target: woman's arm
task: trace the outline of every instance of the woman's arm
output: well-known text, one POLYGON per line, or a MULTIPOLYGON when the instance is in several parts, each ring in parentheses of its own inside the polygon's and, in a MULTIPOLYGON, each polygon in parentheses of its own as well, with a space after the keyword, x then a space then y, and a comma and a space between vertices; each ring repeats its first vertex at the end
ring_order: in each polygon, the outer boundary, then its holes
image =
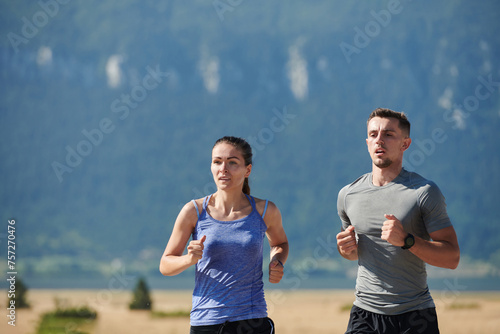
POLYGON ((203 252, 203 244, 205 240, 205 235, 199 240, 192 240, 189 244, 187 254, 183 255, 184 251, 195 226, 198 218, 196 210, 191 201, 183 207, 178 216, 174 225, 173 230, 165 250, 161 259, 159 269, 162 274, 166 276, 170 276, 177 275, 196 263, 201 259, 203 252))
POLYGON ((284 265, 287 259, 289 250, 289 246, 286 234, 283 227, 281 213, 275 204, 269 201, 267 210, 264 219, 267 226, 266 234, 271 248, 270 253, 270 257, 271 261, 269 267, 269 281, 272 283, 277 283, 282 279, 283 275, 284 265))

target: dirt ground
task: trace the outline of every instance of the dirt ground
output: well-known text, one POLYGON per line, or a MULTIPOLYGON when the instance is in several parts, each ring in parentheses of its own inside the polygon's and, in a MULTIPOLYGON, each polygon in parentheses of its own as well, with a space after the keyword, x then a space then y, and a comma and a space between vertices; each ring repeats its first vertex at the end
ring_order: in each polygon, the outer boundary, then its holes
MULTIPOLYGON (((0 319, 0 333, 25 334, 34 334, 41 314, 54 309, 57 301, 61 305, 77 307, 87 305, 97 310, 98 318, 93 324, 89 324, 83 329, 93 334, 126 333, 135 334, 163 333, 168 334, 189 334, 189 319, 185 317, 181 318, 153 318, 148 311, 128 311, 128 305, 133 295, 128 291, 104 290, 29 290, 28 299, 32 307, 28 310, 16 310, 16 327, 9 325, 8 310, 2 307, 4 315, 0 319)), ((270 316, 275 321, 277 333, 286 334, 325 334, 344 333, 349 315, 349 309, 354 297, 352 290, 301 290, 295 291, 267 290, 266 295, 270 316)), ((465 293, 455 294, 448 292, 433 291, 432 294, 436 303, 441 333, 467 334, 482 333, 496 333, 500 327, 500 292, 465 293)), ((180 310, 189 311, 191 303, 191 291, 177 291, 153 290, 151 294, 154 304, 154 310, 167 312, 180 310)), ((6 305, 6 292, 0 295, 0 305, 6 305)))

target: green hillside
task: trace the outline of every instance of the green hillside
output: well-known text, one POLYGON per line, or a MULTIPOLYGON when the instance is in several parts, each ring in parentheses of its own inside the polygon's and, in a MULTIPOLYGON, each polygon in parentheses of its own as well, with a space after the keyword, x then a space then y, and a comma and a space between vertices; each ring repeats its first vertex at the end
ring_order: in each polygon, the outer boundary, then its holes
POLYGON ((313 263, 313 272, 342 276, 353 267, 332 250, 340 224, 336 211, 337 192, 371 167, 365 144, 366 117, 378 106, 407 112, 412 123, 412 146, 406 154, 406 167, 436 182, 446 197, 449 213, 457 231, 463 258, 488 264, 487 275, 498 275, 500 266, 500 149, 500 70, 499 3, 493 0, 480 2, 384 1, 359 2, 309 1, 270 2, 266 1, 68 1, 0 1, 0 129, 3 136, 0 146, 1 255, 7 259, 7 219, 16 219, 17 261, 20 273, 34 286, 40 279, 107 276, 122 265, 128 273, 159 277, 157 265, 181 205, 215 190, 209 170, 212 144, 223 135, 245 136, 252 144, 255 154, 251 183, 252 195, 273 200, 281 210, 291 246, 290 266, 299 270, 313 263))

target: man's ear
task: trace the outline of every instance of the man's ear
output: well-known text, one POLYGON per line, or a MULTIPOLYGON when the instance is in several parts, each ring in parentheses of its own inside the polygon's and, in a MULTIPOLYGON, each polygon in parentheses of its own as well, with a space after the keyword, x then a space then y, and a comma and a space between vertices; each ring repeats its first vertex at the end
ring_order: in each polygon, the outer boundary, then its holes
POLYGON ((405 151, 410 147, 411 143, 411 138, 408 137, 403 140, 403 147, 402 145, 403 151, 405 151))

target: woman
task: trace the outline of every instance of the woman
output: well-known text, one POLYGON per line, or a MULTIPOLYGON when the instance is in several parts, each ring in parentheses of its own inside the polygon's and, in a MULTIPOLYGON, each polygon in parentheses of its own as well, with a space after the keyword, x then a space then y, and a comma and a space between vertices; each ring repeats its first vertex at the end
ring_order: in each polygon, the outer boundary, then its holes
POLYGON ((193 295, 191 317, 191 334, 204 333, 274 333, 274 325, 268 317, 262 282, 263 243, 264 235, 268 238, 271 248, 269 270, 269 282, 278 283, 283 276, 283 270, 288 254, 288 241, 282 224, 281 213, 274 203, 251 197, 248 180, 252 167, 252 153, 250 145, 243 139, 235 137, 224 137, 216 141, 212 151, 211 171, 218 190, 214 194, 189 202, 183 207, 178 216, 160 264, 161 274, 169 276, 176 275, 196 264, 195 285, 193 295), (192 234, 193 239, 187 247, 187 254, 182 255, 192 234))

